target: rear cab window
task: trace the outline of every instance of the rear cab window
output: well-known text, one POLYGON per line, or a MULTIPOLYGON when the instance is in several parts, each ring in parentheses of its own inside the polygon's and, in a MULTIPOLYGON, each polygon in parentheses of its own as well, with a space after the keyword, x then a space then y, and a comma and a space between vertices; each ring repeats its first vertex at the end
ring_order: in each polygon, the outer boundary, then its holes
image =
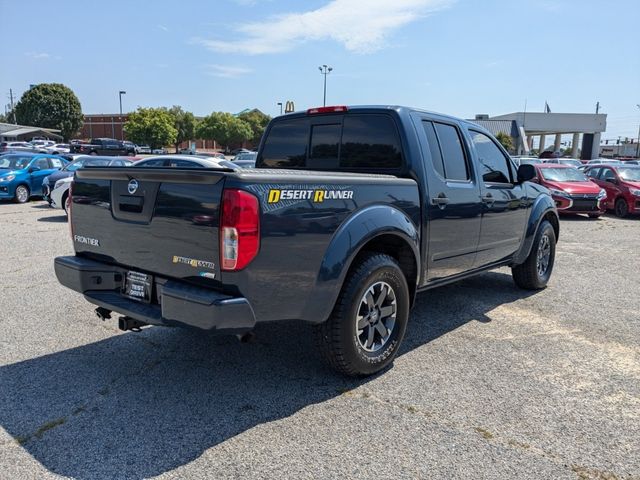
POLYGON ((387 173, 398 173, 403 165, 403 159, 400 138, 397 126, 391 115, 380 113, 350 113, 342 115, 329 115, 302 117, 277 122, 270 128, 255 166, 271 168, 296 168, 300 169, 361 171, 387 173))

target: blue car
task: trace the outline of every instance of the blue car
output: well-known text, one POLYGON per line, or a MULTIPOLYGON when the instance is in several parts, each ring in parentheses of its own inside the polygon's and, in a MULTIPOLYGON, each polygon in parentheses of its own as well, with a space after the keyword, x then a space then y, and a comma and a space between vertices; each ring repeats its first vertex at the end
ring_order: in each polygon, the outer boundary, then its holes
POLYGON ((0 199, 10 199, 20 203, 25 203, 33 196, 43 196, 42 183, 44 178, 60 169, 68 163, 65 159, 56 155, 40 154, 23 152, 0 155, 0 199))

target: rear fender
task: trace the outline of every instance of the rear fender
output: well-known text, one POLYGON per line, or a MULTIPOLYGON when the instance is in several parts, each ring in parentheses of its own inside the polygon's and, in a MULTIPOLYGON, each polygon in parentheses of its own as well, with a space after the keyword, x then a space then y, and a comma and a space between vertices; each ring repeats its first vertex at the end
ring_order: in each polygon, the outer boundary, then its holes
POLYGON ((329 316, 335 304, 349 269, 357 255, 368 242, 382 235, 394 235, 404 240, 410 247, 413 253, 417 268, 416 282, 420 275, 419 244, 420 239, 417 228, 406 214, 396 208, 386 205, 374 205, 357 212, 347 219, 335 233, 327 249, 317 277, 316 283, 307 300, 303 315, 304 319, 316 323, 324 322, 329 316))
POLYGON ((514 257, 513 264, 518 265, 523 263, 529 255, 539 226, 546 216, 550 213, 555 216, 555 223, 554 228, 558 234, 559 228, 559 217, 553 199, 548 195, 544 194, 538 196, 535 200, 528 219, 526 230, 521 247, 514 257))

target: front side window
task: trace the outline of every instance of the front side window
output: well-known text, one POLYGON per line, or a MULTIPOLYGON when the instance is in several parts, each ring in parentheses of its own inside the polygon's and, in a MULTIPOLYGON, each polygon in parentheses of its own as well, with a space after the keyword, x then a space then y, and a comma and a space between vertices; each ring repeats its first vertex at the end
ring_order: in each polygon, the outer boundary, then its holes
POLYGON ((601 168, 591 168, 587 173, 588 176, 592 178, 598 178, 601 168))
POLYGON ((616 177, 614 172, 609 168, 604 168, 601 173, 601 174, 600 178, 605 181, 611 179, 615 179, 616 177))
POLYGON ((442 154, 445 172, 447 180, 460 181, 468 181, 470 177, 469 171, 459 134, 457 128, 451 125, 435 122, 434 124, 442 154))
POLYGON ((511 183, 511 176, 507 158, 492 140, 486 135, 482 133, 474 131, 469 131, 473 145, 475 147, 480 165, 482 177, 485 183, 511 183))

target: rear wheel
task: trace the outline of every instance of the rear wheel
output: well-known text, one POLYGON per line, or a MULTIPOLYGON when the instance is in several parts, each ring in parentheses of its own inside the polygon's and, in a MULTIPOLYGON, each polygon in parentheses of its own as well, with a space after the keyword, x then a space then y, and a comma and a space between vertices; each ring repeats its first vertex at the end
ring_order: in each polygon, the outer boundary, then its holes
POLYGON ((315 327, 318 347, 331 367, 340 373, 351 376, 361 376, 373 374, 387 367, 393 360, 404 336, 408 320, 409 308, 409 288, 403 273, 396 261, 388 255, 372 253, 362 259, 353 269, 348 276, 330 318, 325 322, 315 327))
POLYGON ((15 201, 18 203, 25 203, 29 200, 30 196, 30 192, 28 187, 25 185, 20 185, 16 187, 15 194, 15 201))
POLYGON ((519 265, 512 267, 512 274, 515 284, 521 288, 531 290, 536 290, 545 288, 550 278, 554 266, 556 243, 556 237, 555 232, 550 222, 544 220, 540 225, 536 234, 531 251, 525 262, 519 265))
POLYGON ((629 210, 628 205, 625 199, 623 198, 618 198, 615 203, 615 213, 617 217, 623 218, 627 216, 629 210))
POLYGON ((62 198, 62 204, 66 215, 68 216, 69 202, 69 197, 68 193, 65 193, 62 198))

